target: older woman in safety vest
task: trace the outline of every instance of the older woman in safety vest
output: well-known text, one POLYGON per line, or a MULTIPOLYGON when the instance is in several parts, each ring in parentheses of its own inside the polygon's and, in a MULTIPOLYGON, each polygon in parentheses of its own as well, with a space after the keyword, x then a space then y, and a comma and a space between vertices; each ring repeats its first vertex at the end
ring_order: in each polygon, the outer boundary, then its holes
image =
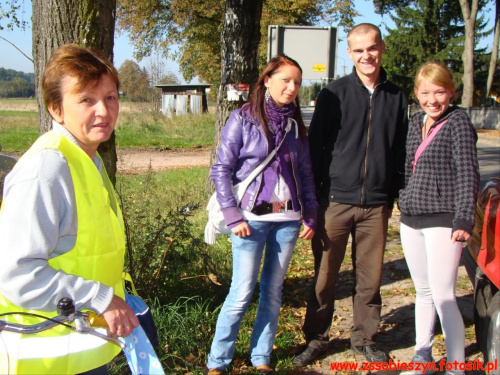
MULTIPOLYGON (((117 72, 109 60, 99 51, 69 44, 54 52, 43 75, 42 86, 45 104, 53 119, 53 129, 41 136, 18 162, 5 181, 0 226, 0 314, 15 311, 29 312, 55 317, 57 302, 64 297, 72 298, 77 309, 87 309, 100 313, 107 322, 110 334, 126 337, 139 323, 131 308, 125 303, 121 278, 123 268, 125 241, 123 219, 114 190, 97 150, 100 143, 108 140, 115 126, 119 110, 118 97, 119 81, 117 72)), ((36 335, 23 335, 5 332, 0 333, 0 373, 37 374, 107 373, 106 365, 121 349, 116 345, 90 335, 82 335, 60 326, 36 335)), ((33 318, 21 315, 1 317, 12 322, 33 324, 33 318)))

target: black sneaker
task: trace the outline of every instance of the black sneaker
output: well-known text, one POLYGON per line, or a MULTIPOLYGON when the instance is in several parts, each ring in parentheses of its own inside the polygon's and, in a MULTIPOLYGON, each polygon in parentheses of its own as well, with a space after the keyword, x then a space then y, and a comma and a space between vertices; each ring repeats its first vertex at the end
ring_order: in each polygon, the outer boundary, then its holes
POLYGON ((354 352, 362 355, 366 358, 368 362, 375 362, 384 363, 388 361, 388 356, 375 345, 373 343, 372 345, 358 346, 353 346, 352 344, 351 348, 354 352))
POLYGON ((299 355, 295 357, 292 361, 293 364, 300 367, 306 366, 312 362, 314 360, 321 355, 326 352, 326 350, 322 350, 308 346, 307 346, 305 350, 299 355))

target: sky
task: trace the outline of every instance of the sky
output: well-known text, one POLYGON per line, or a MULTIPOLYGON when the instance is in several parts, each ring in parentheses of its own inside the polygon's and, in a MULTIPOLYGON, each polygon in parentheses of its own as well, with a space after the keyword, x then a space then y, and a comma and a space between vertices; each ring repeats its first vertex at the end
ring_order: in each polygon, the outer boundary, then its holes
MULTIPOLYGON (((0 38, 0 67, 26 72, 33 72, 33 64, 24 56, 11 45, 4 40, 0 38)), ((374 12, 373 6, 373 2, 369 0, 355 0, 356 8, 361 15, 354 19, 355 23, 369 22, 379 26, 384 34, 385 29, 385 25, 391 27, 395 26, 389 16, 381 17, 374 12)), ((29 26, 25 31, 19 30, 10 31, 4 30, 0 31, 0 36, 14 44, 26 54, 31 57, 31 27, 29 26)), ((351 73, 353 65, 346 52, 347 46, 345 38, 345 33, 342 29, 338 29, 338 36, 339 40, 337 48, 337 74, 341 76, 351 73)), ((116 35, 114 49, 114 63, 117 68, 126 60, 135 60, 133 53, 133 48, 128 39, 127 35, 116 35)), ((168 60, 166 64, 168 70, 176 75, 184 83, 177 64, 173 60, 168 60)), ((30 21, 31 17, 31 1, 23 1, 24 9, 23 19, 30 21)), ((487 28, 492 28, 494 21, 494 15, 492 11, 487 16, 491 19, 487 28)), ((480 43, 490 47, 491 52, 492 36, 480 43)), ((147 66, 147 57, 138 63, 142 67, 147 66)), ((190 83, 199 83, 196 79, 190 83)), ((488 7, 492 7, 492 1, 488 7)))

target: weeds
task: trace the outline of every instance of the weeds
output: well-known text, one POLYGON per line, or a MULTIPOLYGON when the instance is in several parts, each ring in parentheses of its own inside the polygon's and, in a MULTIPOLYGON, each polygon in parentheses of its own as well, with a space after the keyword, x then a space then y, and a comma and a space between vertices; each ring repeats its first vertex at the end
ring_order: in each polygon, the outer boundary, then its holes
POLYGON ((159 349, 161 360, 164 365, 165 369, 193 369, 197 367, 203 368, 206 360, 205 356, 213 336, 216 322, 220 307, 214 307, 211 299, 204 300, 199 297, 192 297, 190 298, 180 298, 175 303, 163 306, 157 301, 153 306, 153 313, 160 336, 164 338, 165 342, 164 346, 159 349))
POLYGON ((202 226, 197 224, 204 219, 206 213, 198 209, 205 206, 206 198, 203 190, 198 188, 203 182, 206 175, 206 168, 194 168, 182 170, 157 173, 149 172, 143 176, 119 179, 118 190, 121 197, 124 220, 126 224, 127 242, 126 265, 143 297, 155 298, 162 303, 169 303, 181 297, 191 296, 212 297, 218 294, 220 280, 227 284, 230 276, 230 260, 227 253, 217 251, 203 242, 202 226))

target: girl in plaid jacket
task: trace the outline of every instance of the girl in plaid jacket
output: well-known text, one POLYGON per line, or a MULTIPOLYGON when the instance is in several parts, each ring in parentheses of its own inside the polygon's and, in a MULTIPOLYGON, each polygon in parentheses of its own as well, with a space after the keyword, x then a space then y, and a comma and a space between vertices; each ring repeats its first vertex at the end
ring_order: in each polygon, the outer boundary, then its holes
MULTIPOLYGON (((412 361, 421 363, 434 362, 432 355, 433 329, 438 313, 445 339, 448 363, 465 363, 464 345, 465 341, 463 321, 455 299, 455 286, 463 242, 469 240, 474 224, 475 205, 479 187, 479 171, 476 152, 477 135, 466 113, 457 107, 449 104, 455 92, 452 74, 443 63, 431 62, 421 66, 416 75, 414 92, 423 110, 412 117, 407 140, 406 180, 405 187, 400 193, 399 206, 401 213, 401 239, 405 255, 416 290, 415 316, 416 336, 415 356, 412 361)), ((464 374, 458 367, 446 372, 452 374, 464 374)), ((407 371, 407 375, 422 375, 423 371, 407 371)))

